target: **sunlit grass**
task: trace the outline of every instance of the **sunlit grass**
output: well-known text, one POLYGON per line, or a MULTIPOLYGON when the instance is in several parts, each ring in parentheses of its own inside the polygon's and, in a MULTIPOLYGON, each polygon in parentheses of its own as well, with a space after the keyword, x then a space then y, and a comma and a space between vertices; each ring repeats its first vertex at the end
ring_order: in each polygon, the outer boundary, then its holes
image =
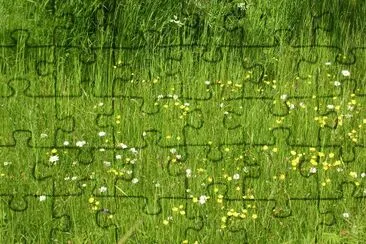
POLYGON ((365 221, 362 214, 365 210, 366 140, 365 58, 364 39, 365 2, 354 0, 335 4, 331 1, 271 1, 153 1, 143 4, 138 1, 55 1, 2 1, 0 5, 0 98, 0 229, 1 243, 47 243, 51 242, 74 243, 359 243, 364 240, 365 221))

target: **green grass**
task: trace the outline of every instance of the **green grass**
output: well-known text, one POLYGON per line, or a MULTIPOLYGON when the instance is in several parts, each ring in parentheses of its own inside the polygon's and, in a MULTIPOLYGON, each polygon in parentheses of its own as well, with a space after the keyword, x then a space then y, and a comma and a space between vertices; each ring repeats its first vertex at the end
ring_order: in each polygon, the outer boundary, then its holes
POLYGON ((0 217, 0 243, 171 243, 327 243, 364 243, 366 223, 362 216, 365 209, 366 148, 365 21, 366 4, 362 0, 338 1, 264 1, 260 0, 236 1, 146 1, 127 0, 117 4, 113 0, 67 1, 0 1, 0 217))

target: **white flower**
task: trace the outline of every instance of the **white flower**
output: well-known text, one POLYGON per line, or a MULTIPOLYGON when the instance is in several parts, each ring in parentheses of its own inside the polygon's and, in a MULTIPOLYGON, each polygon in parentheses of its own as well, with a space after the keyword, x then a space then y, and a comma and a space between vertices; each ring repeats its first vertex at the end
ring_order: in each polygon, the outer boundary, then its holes
POLYGON ((117 155, 114 157, 118 160, 119 160, 123 157, 121 155, 117 155))
POLYGON ((350 214, 346 212, 341 215, 345 218, 349 218, 350 216, 350 214))
POLYGON ((318 170, 314 167, 313 167, 311 168, 310 169, 310 173, 315 174, 317 171, 318 170))
POLYGON ((65 182, 66 181, 70 180, 70 178, 71 177, 67 176, 65 177, 64 178, 65 182))
POLYGON ((362 174, 360 175, 362 178, 366 177, 366 173, 362 172, 364 173, 360 173, 362 174))
POLYGON ((210 85, 211 82, 207 80, 205 82, 206 85, 210 85))
POLYGON ((126 144, 122 143, 121 142, 118 146, 122 148, 123 149, 129 148, 128 147, 126 144))
POLYGON ((158 100, 162 99, 163 97, 164 99, 164 95, 161 94, 157 96, 158 100))
POLYGON ((111 162, 107 161, 103 161, 104 166, 109 167, 111 166, 111 162))
POLYGON ((174 154, 177 152, 175 148, 171 148, 173 149, 170 149, 170 151, 173 155, 174 154))
POLYGON ((160 183, 155 183, 154 187, 155 186, 157 188, 161 187, 160 186, 160 183))
POLYGON ((190 104, 186 102, 184 104, 185 108, 186 107, 190 106, 190 104))
POLYGON ((139 182, 140 181, 136 178, 134 178, 130 181, 134 184, 135 184, 139 182))
POLYGON ((64 146, 68 146, 70 144, 69 141, 64 141, 63 144, 64 146))
POLYGON ((39 201, 45 201, 46 200, 46 196, 45 195, 41 195, 40 197, 39 195, 39 201))
POLYGON ((177 154, 179 155, 176 155, 176 159, 179 159, 177 160, 181 159, 181 155, 177 154))
POLYGON ((186 176, 187 178, 191 177, 192 170, 190 169, 186 169, 186 176))
POLYGON ((97 136, 102 137, 106 136, 106 132, 102 131, 97 134, 99 135, 97 136))
POLYGON ((237 7, 241 10, 244 11, 248 9, 249 5, 245 2, 240 2, 242 3, 237 3, 237 7))
POLYGON ((101 102, 97 105, 100 107, 104 105, 104 104, 105 103, 101 102))
POLYGON ((107 192, 107 187, 103 186, 102 185, 99 189, 99 192, 102 193, 107 192))
POLYGON ((99 151, 101 152, 105 152, 106 151, 105 148, 100 148, 99 151))
POLYGON ((177 100, 179 98, 178 95, 174 94, 173 97, 174 100, 177 100))
POLYGON ((139 153, 138 152, 134 147, 130 149, 131 152, 135 154, 139 153))
POLYGON ((12 164, 12 162, 5 161, 3 164, 5 165, 3 166, 7 166, 12 164))
POLYGON ((289 109, 291 110, 295 109, 295 105, 293 104, 289 104, 289 109))
POLYGON ((76 176, 72 176, 74 177, 71 177, 72 182, 73 181, 77 180, 78 177, 76 176))
POLYGON ((282 100, 286 100, 288 96, 287 94, 284 94, 280 96, 281 101, 282 100))
POLYGON ((239 180, 240 179, 240 175, 237 173, 233 175, 233 179, 235 180, 239 180))
POLYGON ((206 203, 207 199, 208 199, 207 196, 203 195, 202 194, 199 198, 198 202, 202 205, 206 203))
POLYGON ((40 136, 40 138, 44 139, 42 138, 47 138, 49 136, 47 134, 43 133, 41 133, 40 136))
POLYGON ((342 75, 346 77, 350 76, 351 72, 350 74, 350 71, 346 70, 342 70, 341 73, 342 75))
POLYGON ((332 110, 336 107, 334 105, 330 104, 328 104, 327 107, 328 109, 332 110))
POLYGON ((76 144, 77 147, 83 147, 86 143, 87 142, 83 140, 81 141, 77 141, 76 144))
POLYGON ((59 156, 57 155, 52 155, 51 157, 50 155, 49 162, 53 163, 57 163, 55 162, 59 161, 59 156))
POLYGON ((326 62, 325 65, 329 66, 330 64, 331 66, 331 62, 326 62))
POLYGON ((146 137, 147 135, 148 134, 144 131, 142 134, 143 137, 146 137))
POLYGON ((342 84, 338 81, 334 81, 334 86, 338 87, 339 86, 342 84))

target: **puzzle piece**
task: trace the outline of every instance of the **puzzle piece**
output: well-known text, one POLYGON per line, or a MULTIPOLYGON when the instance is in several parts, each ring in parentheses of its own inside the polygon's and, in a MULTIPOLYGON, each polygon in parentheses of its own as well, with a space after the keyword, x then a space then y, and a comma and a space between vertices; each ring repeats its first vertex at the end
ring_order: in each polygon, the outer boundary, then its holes
POLYGON ((154 130, 159 131, 161 135, 160 146, 167 147, 175 147, 184 145, 184 138, 183 129, 187 122, 188 116, 191 110, 191 105, 176 94, 170 94, 168 98, 159 98, 155 106, 159 112, 152 114, 148 114, 141 112, 144 104, 140 101, 133 99, 114 99, 114 114, 101 116, 98 123, 102 126, 113 126, 115 132, 114 136, 115 140, 115 147, 120 148, 122 143, 130 147, 143 147, 147 144, 142 140, 145 131, 154 130))
POLYGON ((81 147, 85 145, 88 147, 92 147, 95 145, 106 148, 114 146, 114 134, 113 127, 104 126, 99 124, 99 118, 105 116, 113 114, 113 102, 111 99, 94 97, 93 95, 83 94, 79 97, 58 97, 55 102, 55 108, 53 108, 57 115, 57 120, 63 120, 67 119, 73 121, 73 125, 72 129, 64 130, 61 129, 57 131, 56 144, 58 146, 68 145, 81 147), (90 127, 84 127, 86 122, 90 127))
POLYGON ((258 216, 257 211, 254 205, 246 206, 242 200, 227 200, 226 195, 227 187, 223 184, 212 184, 207 187, 206 192, 199 196, 191 196, 192 200, 188 203, 187 216, 200 216, 203 221, 203 226, 198 230, 189 230, 187 234, 189 243, 196 241, 206 243, 224 242, 232 240, 236 240, 242 242, 247 242, 247 232, 242 226, 248 224, 253 224, 258 216))
POLYGON ((318 229, 319 234, 318 237, 318 241, 326 241, 329 235, 333 236, 333 239, 340 241, 349 241, 347 240, 361 241, 363 237, 359 234, 358 229, 359 223, 363 221, 360 218, 362 212, 365 211, 365 198, 356 195, 357 189, 355 185, 351 183, 345 183, 340 185, 341 187, 342 195, 340 198, 328 199, 322 199, 319 204, 319 211, 323 219, 319 224, 318 229))
POLYGON ((277 128, 272 130, 273 140, 271 143, 264 145, 252 145, 249 149, 256 163, 262 171, 258 178, 248 178, 243 181, 244 195, 247 195, 252 192, 259 199, 264 199, 275 200, 280 196, 286 196, 286 199, 317 199, 319 194, 318 189, 318 183, 316 178, 311 176, 311 167, 306 168, 308 162, 313 162, 308 152, 309 148, 302 146, 293 145, 289 144, 290 129, 286 128, 277 128), (267 170, 262 169, 264 166, 267 170), (299 189, 299 185, 303 186, 299 189))
POLYGON ((43 156, 43 158, 47 157, 51 158, 58 157, 58 161, 52 162, 43 160, 39 160, 36 164, 34 170, 35 179, 42 181, 47 179, 53 181, 54 187, 54 196, 79 196, 84 194, 84 188, 90 185, 93 185, 95 194, 104 196, 109 195, 114 195, 114 184, 116 179, 126 173, 124 168, 118 166, 115 162, 115 154, 114 150, 99 148, 76 148, 64 147, 55 149, 43 156))
POLYGON ((28 207, 27 197, 44 195, 45 196, 52 196, 52 185, 50 181, 37 181, 34 174, 34 162, 37 161, 41 154, 46 152, 41 148, 36 149, 30 145, 32 139, 30 131, 16 131, 12 134, 14 141, 14 145, 0 146, 0 158, 2 159, 1 166, 1 174, 0 181, 1 179, 0 195, 9 198, 9 207, 15 211, 25 211, 28 207), (19 156, 22 155, 28 156, 26 161, 19 156))
POLYGON ((298 64, 298 72, 300 78, 306 80, 314 85, 309 94, 314 94, 318 97, 329 97, 343 95, 347 91, 353 91, 362 80, 355 80, 350 74, 354 72, 353 67, 348 64, 343 64, 343 60, 348 60, 348 57, 345 55, 343 50, 337 47, 326 47, 306 48, 302 48, 303 53, 303 57, 298 64))
POLYGON ((52 196, 37 195, 33 196, 27 196, 23 199, 27 202, 27 208, 20 210, 9 207, 7 203, 11 201, 11 197, 2 196, 0 204, 1 214, 0 224, 1 226, 1 242, 5 243, 28 242, 44 242, 45 240, 49 240, 49 231, 59 225, 56 220, 55 222, 52 217, 52 196), (36 233, 34 232, 34 228, 38 229, 36 233))
POLYGON ((206 192, 208 186, 217 185, 224 185, 226 188, 224 196, 232 200, 241 200, 243 196, 243 182, 245 178, 259 177, 260 173, 260 169, 256 162, 253 162, 250 153, 244 145, 223 145, 219 148, 222 153, 222 159, 218 161, 216 160, 210 160, 210 146, 186 146, 186 155, 187 159, 185 163, 187 169, 186 174, 188 185, 189 194, 198 197, 206 192))
POLYGON ((366 101, 364 97, 360 96, 355 96, 355 94, 351 94, 347 96, 342 96, 342 98, 330 99, 321 104, 321 109, 324 110, 330 111, 337 114, 337 127, 322 127, 319 134, 321 145, 342 147, 341 148, 342 159, 346 162, 353 161, 355 157, 354 152, 354 147, 366 147, 365 130, 365 119, 363 115, 366 107, 366 101))
POLYGON ((131 149, 129 154, 127 147, 121 154, 119 158, 122 160, 122 164, 127 166, 131 164, 132 166, 132 174, 124 180, 120 180, 117 182, 115 187, 121 191, 117 191, 119 196, 132 197, 145 199, 146 205, 142 210, 146 213, 151 214, 157 214, 161 212, 161 207, 159 204, 159 198, 170 197, 184 197, 186 186, 184 174, 185 166, 182 162, 182 156, 179 152, 179 149, 171 148, 162 148, 158 146, 159 144, 160 136, 157 131, 147 131, 144 139, 146 143, 146 146, 142 148, 131 149), (159 151, 159 155, 155 153, 159 151))
POLYGON ((58 119, 55 107, 54 97, 35 95, 31 95, 31 82, 25 79, 14 79, 10 80, 2 86, 6 92, 0 97, 2 106, 0 108, 1 113, 4 119, 0 139, 0 145, 13 145, 15 144, 12 137, 12 133, 18 130, 26 130, 31 131, 32 135, 31 145, 34 145, 44 147, 52 147, 55 143, 55 138, 58 130, 63 130, 67 131, 71 129, 72 125, 72 121, 68 118, 58 119))
POLYGON ((239 120, 242 107, 242 102, 236 99, 232 99, 225 97, 225 91, 219 83, 218 84, 208 85, 207 89, 209 97, 206 99, 193 101, 192 110, 189 115, 190 117, 188 124, 184 129, 185 138, 187 145, 194 146, 200 146, 209 145, 211 148, 210 152, 213 157, 209 158, 212 160, 219 160, 222 156, 218 148, 222 145, 240 144, 243 143, 243 139, 239 131, 241 126, 239 120), (213 128, 220 128, 217 130, 213 130, 213 128), (215 117, 211 116, 215 113, 215 117))

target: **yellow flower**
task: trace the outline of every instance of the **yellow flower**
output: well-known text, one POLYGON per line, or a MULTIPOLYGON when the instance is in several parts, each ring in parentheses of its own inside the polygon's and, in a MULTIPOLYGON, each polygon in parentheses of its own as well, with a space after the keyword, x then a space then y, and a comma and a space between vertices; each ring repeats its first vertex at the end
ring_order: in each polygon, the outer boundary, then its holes
POLYGON ((169 223, 169 221, 167 220, 163 220, 163 224, 166 225, 170 224, 169 223))

